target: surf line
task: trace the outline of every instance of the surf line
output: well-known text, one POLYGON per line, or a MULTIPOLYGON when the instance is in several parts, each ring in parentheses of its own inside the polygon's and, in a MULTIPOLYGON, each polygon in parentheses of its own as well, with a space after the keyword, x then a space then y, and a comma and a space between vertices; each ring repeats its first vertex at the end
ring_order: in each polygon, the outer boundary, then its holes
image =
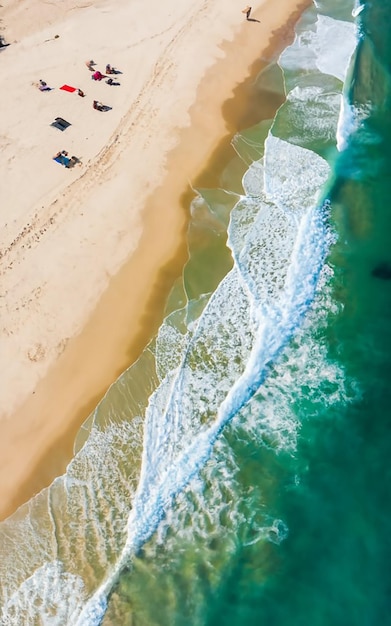
MULTIPOLYGON (((287 276, 283 302, 268 311, 268 316, 261 315, 258 320, 258 330, 256 339, 244 370, 220 405, 215 422, 208 428, 198 434, 187 448, 181 452, 175 464, 171 464, 155 485, 147 484, 145 474, 136 493, 133 507, 128 519, 128 537, 114 570, 89 599, 77 619, 75 626, 100 626, 106 612, 109 600, 122 572, 129 568, 131 559, 154 533, 174 499, 200 470, 211 455, 213 446, 223 429, 253 396, 266 378, 270 363, 274 361, 300 324, 314 297, 319 276, 323 266, 328 246, 325 231, 324 205, 307 211, 302 217, 287 276)), ((151 420, 147 418, 146 431, 151 420)))

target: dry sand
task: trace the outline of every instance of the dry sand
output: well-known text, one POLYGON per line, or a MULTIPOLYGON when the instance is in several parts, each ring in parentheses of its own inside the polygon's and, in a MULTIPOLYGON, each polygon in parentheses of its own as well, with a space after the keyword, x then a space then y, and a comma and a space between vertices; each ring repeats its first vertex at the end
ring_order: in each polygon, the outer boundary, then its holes
POLYGON ((146 4, 138 0, 64 1, 52 5, 35 0, 4 0, 0 13, 3 37, 10 46, 0 49, 2 108, 0 127, 1 208, 0 224, 0 517, 4 517, 62 472, 71 454, 71 441, 79 425, 120 372, 133 361, 161 320, 164 296, 186 257, 185 234, 187 215, 179 201, 228 129, 220 108, 247 75, 254 60, 268 54, 273 33, 284 25, 300 4, 297 0, 267 0, 253 5, 252 16, 261 22, 246 22, 239 2, 216 0, 153 1, 146 4), (102 73, 108 62, 122 71, 116 77, 119 87, 93 81, 84 61, 92 58, 102 73), (62 148, 81 160, 70 170, 51 159, 62 148), (64 132, 50 125, 58 115, 72 123, 64 132), (64 83, 84 90, 85 97, 59 89, 64 83), (106 112, 95 111, 91 105, 95 98, 112 108, 106 112), (42 93, 37 86, 40 78, 54 89, 42 93), (44 467, 49 454, 52 460, 44 467))

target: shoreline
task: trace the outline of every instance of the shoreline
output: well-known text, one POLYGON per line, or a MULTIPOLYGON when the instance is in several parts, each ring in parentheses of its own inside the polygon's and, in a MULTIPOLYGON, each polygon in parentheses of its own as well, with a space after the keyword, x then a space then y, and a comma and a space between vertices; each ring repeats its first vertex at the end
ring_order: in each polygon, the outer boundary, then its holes
MULTIPOLYGON (((276 35, 278 41, 273 41, 273 32, 283 25, 282 31, 292 33, 292 26, 309 2, 290 2, 290 8, 272 6, 268 1, 252 11, 267 23, 269 38, 265 46, 261 47, 255 30, 249 34, 248 29, 262 25, 242 24, 239 10, 238 31, 234 39, 221 46, 224 55, 207 69, 198 86, 195 101, 189 110, 190 122, 179 131, 176 146, 169 151, 165 165, 166 173, 161 183, 150 189, 143 204, 139 238, 128 260, 108 278, 107 285, 80 332, 68 340, 62 353, 33 389, 25 403, 0 422, 2 463, 0 470, 2 488, 0 518, 7 517, 20 505, 48 484, 64 470, 71 457, 74 438, 81 424, 102 397, 110 384, 135 360, 159 326, 163 316, 164 304, 174 279, 180 273, 186 258, 186 210, 181 204, 181 199, 190 189, 188 182, 192 176, 196 179, 205 169, 205 163, 232 130, 221 112, 223 105, 246 78, 254 75, 254 58, 270 55, 287 46, 281 31, 276 35), (238 59, 237 50, 244 48, 246 52, 238 59), (123 297, 128 290, 132 299, 123 297), (195 147, 189 155, 189 146, 195 147), (288 25, 285 18, 291 16, 288 25)), ((109 184, 104 196, 111 197, 109 184)))

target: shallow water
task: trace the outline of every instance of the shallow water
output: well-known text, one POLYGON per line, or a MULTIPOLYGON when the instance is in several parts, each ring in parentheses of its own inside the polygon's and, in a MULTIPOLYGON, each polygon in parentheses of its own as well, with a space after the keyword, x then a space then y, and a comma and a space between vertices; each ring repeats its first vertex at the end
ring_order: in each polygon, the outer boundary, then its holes
POLYGON ((200 190, 192 204, 189 237, 190 259, 167 304, 167 316, 157 336, 136 364, 120 377, 81 430, 67 474, 0 525, 1 624, 205 625, 241 624, 318 625, 387 623, 389 586, 389 417, 391 261, 389 249, 390 95, 389 3, 361 3, 324 0, 306 12, 297 26, 295 42, 280 56, 279 63, 257 76, 280 90, 285 83, 286 99, 273 120, 263 120, 233 138, 232 161, 221 175, 220 188, 200 190), (244 162, 248 166, 241 185, 238 177, 244 162))

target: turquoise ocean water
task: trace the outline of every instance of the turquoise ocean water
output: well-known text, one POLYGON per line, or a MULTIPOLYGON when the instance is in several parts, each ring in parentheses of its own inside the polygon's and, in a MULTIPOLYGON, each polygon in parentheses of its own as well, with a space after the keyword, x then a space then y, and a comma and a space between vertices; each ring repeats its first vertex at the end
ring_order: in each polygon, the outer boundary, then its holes
POLYGON ((232 161, 223 172, 219 189, 201 189, 192 204, 189 237, 190 258, 167 303, 167 314, 157 336, 136 363, 118 379, 83 427, 76 442, 76 454, 66 474, 0 525, 0 625, 5 626, 115 625, 160 626, 274 626, 369 626, 391 623, 390 469, 391 225, 391 1, 320 0, 306 11, 297 25, 295 42, 256 79, 267 89, 287 96, 274 119, 261 121, 232 138, 232 161), (241 182, 242 162, 248 167, 241 182))

